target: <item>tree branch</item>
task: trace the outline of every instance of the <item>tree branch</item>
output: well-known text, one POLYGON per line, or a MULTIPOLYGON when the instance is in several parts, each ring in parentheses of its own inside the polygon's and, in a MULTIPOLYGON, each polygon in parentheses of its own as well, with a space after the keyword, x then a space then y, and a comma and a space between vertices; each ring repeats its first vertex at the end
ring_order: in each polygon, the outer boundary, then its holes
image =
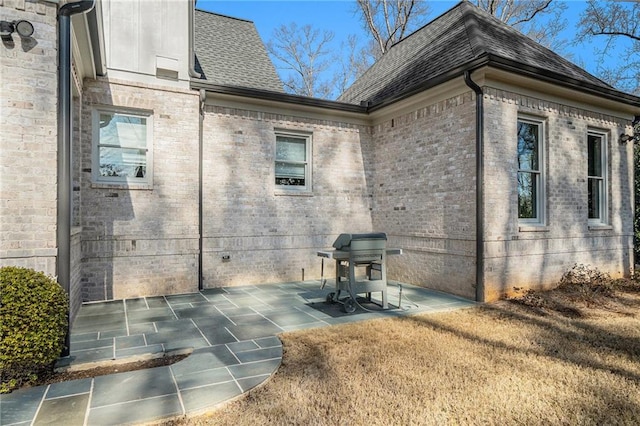
POLYGON ((589 29, 590 34, 595 36, 599 35, 612 36, 622 36, 630 38, 633 40, 638 41, 640 42, 640 36, 626 32, 622 31, 608 31, 604 30, 596 31, 592 29, 589 29))

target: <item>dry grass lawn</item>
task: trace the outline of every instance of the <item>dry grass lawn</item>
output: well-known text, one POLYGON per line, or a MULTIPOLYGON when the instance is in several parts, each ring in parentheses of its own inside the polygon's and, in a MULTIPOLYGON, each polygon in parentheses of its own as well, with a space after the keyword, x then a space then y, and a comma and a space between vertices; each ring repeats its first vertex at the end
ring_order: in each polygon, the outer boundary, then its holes
POLYGON ((370 425, 517 424, 530 425, 547 424, 588 425, 619 424, 640 425, 640 288, 637 282, 627 281, 611 292, 564 290, 530 294, 517 301, 508 301, 455 312, 370 321, 283 334, 284 354, 282 367, 265 385, 207 415, 181 420, 173 424, 252 425, 370 425))

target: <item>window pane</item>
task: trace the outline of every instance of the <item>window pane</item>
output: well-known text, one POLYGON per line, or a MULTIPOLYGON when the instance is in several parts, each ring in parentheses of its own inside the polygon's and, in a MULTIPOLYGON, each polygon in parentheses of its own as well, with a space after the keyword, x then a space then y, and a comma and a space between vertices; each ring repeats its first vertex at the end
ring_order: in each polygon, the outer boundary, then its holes
POLYGON ((276 149, 276 160, 285 161, 293 161, 306 162, 306 139, 282 136, 277 136, 276 149))
POLYGON ((522 172, 518 172, 518 217, 522 219, 533 219, 537 218, 537 174, 522 172))
POLYGON ((100 147, 99 152, 99 163, 100 175, 104 177, 121 177, 146 178, 146 150, 104 147, 100 147))
POLYGON ((593 176, 602 177, 602 137, 595 135, 588 135, 588 176, 593 176))
POLYGON ((535 124, 518 121, 518 166, 520 170, 528 170, 539 171, 539 126, 535 124))
POLYGON ((100 113, 100 145, 111 145, 134 148, 146 148, 147 141, 146 126, 146 118, 142 117, 129 116, 116 113, 100 113))
POLYGON ((602 180, 589 178, 588 181, 588 219, 601 219, 601 198, 602 180))
POLYGON ((277 185, 286 185, 305 186, 305 174, 306 166, 299 164, 294 164, 282 162, 276 162, 276 175, 275 180, 277 185))

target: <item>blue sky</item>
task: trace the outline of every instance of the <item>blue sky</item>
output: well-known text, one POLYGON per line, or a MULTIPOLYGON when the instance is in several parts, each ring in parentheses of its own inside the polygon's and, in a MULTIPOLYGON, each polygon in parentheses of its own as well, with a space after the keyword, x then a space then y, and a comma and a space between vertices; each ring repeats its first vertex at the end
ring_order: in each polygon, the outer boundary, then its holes
MULTIPOLYGON (((346 40, 349 34, 356 34, 363 40, 369 39, 358 16, 355 12, 356 2, 352 0, 294 0, 282 1, 260 0, 197 0, 197 7, 204 10, 253 21, 265 44, 271 38, 275 28, 294 22, 299 26, 310 24, 315 28, 322 30, 332 30, 335 34, 334 43, 335 49, 339 49, 340 43, 346 40)), ((568 43, 562 52, 558 52, 597 76, 598 65, 603 65, 595 61, 597 48, 603 48, 605 40, 596 38, 595 41, 576 46, 568 43)), ((572 43, 580 13, 586 8, 586 1, 567 0, 567 9, 564 16, 569 25, 561 37, 572 43)), ((431 13, 422 25, 427 23, 456 5, 458 1, 429 1, 431 13)), ((607 47, 607 65, 619 60, 624 56, 622 42, 607 47)))

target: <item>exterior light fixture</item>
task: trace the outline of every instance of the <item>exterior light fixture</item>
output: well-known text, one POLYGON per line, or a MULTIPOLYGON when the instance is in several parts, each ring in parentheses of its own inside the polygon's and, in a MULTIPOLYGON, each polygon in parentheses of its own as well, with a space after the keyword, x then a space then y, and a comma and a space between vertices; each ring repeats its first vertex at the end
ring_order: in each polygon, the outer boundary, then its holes
POLYGON ((619 142, 620 144, 624 144, 630 141, 634 140, 634 137, 626 134, 621 134, 619 138, 619 142))
POLYGON ((633 135, 621 134, 619 138, 619 143, 622 144, 626 143, 630 141, 640 143, 640 116, 635 116, 632 123, 633 131, 633 135))
POLYGON ((23 38, 27 38, 32 36, 34 32, 34 28, 33 24, 28 21, 24 20, 18 20, 16 21, 0 21, 0 37, 4 40, 12 39, 11 38, 13 32, 17 32, 19 36, 23 38))

